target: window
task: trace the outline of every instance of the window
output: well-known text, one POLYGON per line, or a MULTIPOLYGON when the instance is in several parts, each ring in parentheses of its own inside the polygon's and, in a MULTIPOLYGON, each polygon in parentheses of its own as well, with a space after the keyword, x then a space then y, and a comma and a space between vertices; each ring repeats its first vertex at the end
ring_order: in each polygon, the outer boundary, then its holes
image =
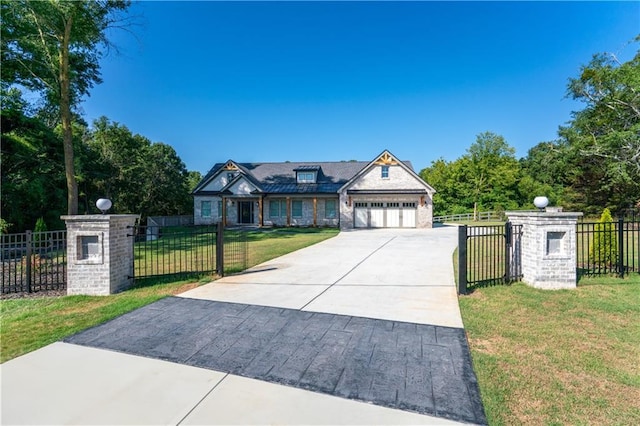
POLYGON ((336 200, 325 200, 325 218, 330 219, 335 219, 336 217, 336 200))
POLYGON ((221 218, 222 218, 223 214, 222 206, 222 202, 220 199, 217 203, 217 207, 218 217, 221 218))
POLYGON ((269 216, 273 218, 280 217, 286 217, 286 201, 281 199, 273 199, 275 200, 270 200, 269 205, 269 216))
POLYGON ((201 217, 211 217, 211 201, 202 201, 201 204, 201 217))
POLYGON ((385 205, 389 208, 398 208, 400 205, 400 203, 398 202, 389 202, 385 205))
POLYGON ((384 180, 385 179, 389 178, 389 166, 381 166, 381 176, 384 180))
POLYGON ((297 172, 297 182, 300 183, 315 183, 315 173, 313 172, 297 172))
POLYGON ((297 218, 301 218, 302 216, 302 200, 293 200, 292 203, 292 217, 297 218))
POLYGON ((229 172, 228 174, 227 172, 227 183, 229 183, 232 179, 233 181, 234 175, 234 173, 233 172, 229 172))
POLYGON ((355 202, 355 207, 358 208, 363 208, 367 207, 368 202, 355 202))
POLYGON ((379 208, 383 207, 383 203, 381 202, 372 202, 371 201, 370 206, 374 208, 379 208))
POLYGON ((404 202, 403 205, 404 208, 416 208, 416 203, 414 202, 404 202))

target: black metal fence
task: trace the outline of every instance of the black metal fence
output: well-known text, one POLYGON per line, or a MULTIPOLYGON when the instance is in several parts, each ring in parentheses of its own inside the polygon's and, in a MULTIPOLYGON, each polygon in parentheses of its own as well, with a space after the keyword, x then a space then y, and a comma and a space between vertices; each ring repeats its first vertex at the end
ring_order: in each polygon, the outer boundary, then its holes
POLYGON ((471 288, 501 284, 505 284, 520 280, 522 276, 521 253, 521 246, 522 226, 508 222, 504 225, 486 226, 462 226, 458 228, 459 233, 458 256, 458 292, 465 295, 471 288))
POLYGON ((222 276, 226 273, 238 272, 247 268, 248 260, 248 255, 246 234, 241 232, 225 231, 221 225, 207 226, 191 226, 169 227, 146 226, 138 225, 132 229, 130 236, 134 238, 134 280, 156 277, 187 278, 196 276, 217 274, 222 276))
POLYGON ((66 290, 67 272, 67 230, 57 231, 38 232, 26 231, 25 233, 7 234, 0 235, 0 261, 2 270, 1 289, 2 294, 10 293, 33 292, 51 290, 66 290))
POLYGON ((622 277, 634 272, 640 273, 640 218, 635 216, 627 219, 621 218, 615 221, 602 223, 598 222, 578 222, 576 235, 577 251, 577 277, 593 275, 615 275, 622 277))

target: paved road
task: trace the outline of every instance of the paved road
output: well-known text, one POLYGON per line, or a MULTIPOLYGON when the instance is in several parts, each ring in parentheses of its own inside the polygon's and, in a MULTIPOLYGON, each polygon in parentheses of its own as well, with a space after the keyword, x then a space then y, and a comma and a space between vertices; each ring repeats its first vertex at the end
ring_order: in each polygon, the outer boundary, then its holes
POLYGON ((273 424, 445 424, 451 422, 486 423, 458 309, 450 258, 456 242, 455 230, 447 227, 430 230, 384 230, 347 232, 325 242, 260 265, 248 273, 227 278, 160 301, 55 344, 2 365, 2 424, 17 423, 273 424), (29 411, 32 399, 51 402, 29 411))

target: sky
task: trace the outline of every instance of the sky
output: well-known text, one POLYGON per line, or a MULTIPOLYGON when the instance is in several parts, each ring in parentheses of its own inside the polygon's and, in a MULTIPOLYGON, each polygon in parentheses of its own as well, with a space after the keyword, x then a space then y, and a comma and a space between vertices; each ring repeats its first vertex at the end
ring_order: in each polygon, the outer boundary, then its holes
POLYGON ((582 109, 584 105, 566 97, 568 78, 575 77, 596 52, 612 52, 623 61, 631 59, 637 47, 629 43, 640 31, 640 2, 134 2, 129 11, 138 25, 110 31, 107 36, 116 46, 101 61, 102 84, 95 86, 80 108, 88 123, 103 115, 156 142, 171 144, 189 169, 206 173, 217 161, 250 162, 372 160, 386 148, 402 160, 410 160, 417 172, 439 158, 452 161, 462 156, 480 133, 490 131, 503 136, 521 158, 537 143, 556 139, 558 127, 571 119, 571 112, 582 109))

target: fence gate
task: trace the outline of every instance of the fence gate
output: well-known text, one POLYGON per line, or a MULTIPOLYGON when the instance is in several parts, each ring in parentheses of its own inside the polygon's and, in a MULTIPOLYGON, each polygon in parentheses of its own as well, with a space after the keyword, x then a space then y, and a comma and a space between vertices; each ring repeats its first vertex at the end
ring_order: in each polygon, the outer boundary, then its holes
POLYGON ((33 292, 51 290, 66 290, 67 274, 67 230, 57 231, 38 232, 26 231, 25 233, 7 234, 0 235, 0 260, 2 272, 1 281, 1 290, 2 294, 9 293, 33 292))
POLYGON ((522 226, 508 222, 504 225, 478 226, 468 226, 464 225, 459 227, 458 250, 458 292, 465 295, 469 288, 509 283, 520 280, 522 275, 521 260, 521 246, 522 226))
POLYGON ((247 268, 248 261, 247 239, 245 233, 225 230, 221 224, 206 226, 179 226, 175 227, 145 226, 139 224, 132 228, 131 236, 134 247, 134 255, 133 280, 138 280, 155 277, 180 278, 187 278, 196 276, 217 274, 222 276, 226 273, 238 272, 247 268))

